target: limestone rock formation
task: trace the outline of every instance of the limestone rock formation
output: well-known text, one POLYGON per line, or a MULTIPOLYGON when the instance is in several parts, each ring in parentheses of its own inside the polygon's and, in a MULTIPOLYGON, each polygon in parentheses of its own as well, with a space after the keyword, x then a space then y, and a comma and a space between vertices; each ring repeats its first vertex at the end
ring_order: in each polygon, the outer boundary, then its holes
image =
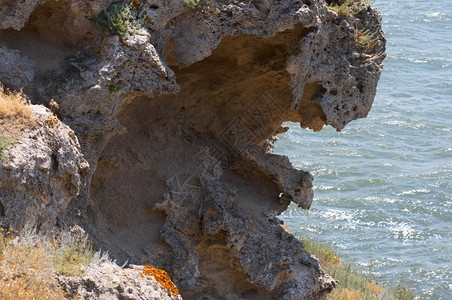
POLYGON ((35 129, 29 130, 22 135, 16 143, 7 150, 6 158, 0 161, 0 216, 3 226, 11 226, 15 229, 23 228, 27 224, 35 224, 43 230, 49 230, 58 225, 62 216, 66 213, 69 202, 77 197, 83 188, 82 183, 82 177, 88 173, 88 165, 81 152, 77 137, 69 127, 60 121, 47 109, 43 106, 33 106, 33 113, 38 125, 35 129))
MULTIPOLYGON (((24 193, 29 200, 61 204, 47 207, 49 216, 42 224, 62 226, 78 224, 88 232, 97 246, 107 251, 119 261, 154 265, 168 271, 186 299, 321 299, 337 284, 321 270, 316 259, 303 250, 303 243, 281 228, 278 216, 292 202, 307 210, 313 201, 312 176, 307 172, 293 168, 288 159, 271 153, 272 137, 284 131, 280 125, 286 121, 299 122, 301 127, 319 130, 326 124, 340 130, 350 121, 366 116, 371 107, 385 54, 385 43, 379 12, 364 3, 355 15, 341 16, 328 9, 329 1, 318 0, 258 1, 236 1, 220 0, 200 1, 196 9, 189 9, 183 0, 130 1, 136 18, 142 21, 142 28, 122 36, 96 28, 94 20, 102 11, 109 12, 110 0, 66 0, 18 1, 0 0, 0 56, 28 63, 7 63, 6 71, 0 70, 0 81, 12 89, 21 85, 34 103, 47 103, 52 97, 59 104, 58 117, 74 131, 90 169, 72 145, 71 160, 60 160, 61 144, 76 140, 71 137, 56 141, 57 147, 42 155, 51 159, 54 152, 58 163, 43 169, 18 168, 12 173, 2 169, 1 196, 9 198, 16 176, 23 178, 24 193), (42 190, 46 200, 35 192, 32 181, 47 187, 47 182, 56 182, 58 187, 42 190), (371 32, 364 42, 360 39, 359 32, 371 32), (10 73, 21 81, 8 80, 10 73)), ((15 222, 8 214, 16 209, 8 205, 0 221, 15 222)))

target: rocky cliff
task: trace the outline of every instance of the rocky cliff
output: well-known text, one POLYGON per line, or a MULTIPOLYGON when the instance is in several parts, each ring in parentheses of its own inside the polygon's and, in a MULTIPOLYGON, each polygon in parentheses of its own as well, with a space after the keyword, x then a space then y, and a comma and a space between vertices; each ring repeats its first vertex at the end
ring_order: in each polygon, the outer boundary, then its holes
POLYGON ((286 121, 298 122, 304 128, 319 130, 326 124, 340 130, 350 121, 366 116, 371 107, 385 54, 385 44, 380 13, 365 3, 350 1, 350 13, 338 13, 328 8, 332 1, 315 0, 257 1, 203 0, 199 1, 167 0, 116 2, 109 0, 0 0, 0 83, 13 90, 23 89, 33 104, 51 105, 58 118, 42 108, 33 108, 39 126, 25 132, 7 151, 8 157, 0 163, 0 221, 17 228, 30 218, 42 230, 79 224, 88 232, 96 245, 118 260, 166 269, 185 299, 316 299, 324 297, 337 283, 321 270, 316 259, 303 250, 303 244, 281 228, 278 216, 292 202, 308 210, 313 199, 312 176, 307 172, 293 168, 286 157, 272 154, 274 136, 287 130, 280 125, 286 121))

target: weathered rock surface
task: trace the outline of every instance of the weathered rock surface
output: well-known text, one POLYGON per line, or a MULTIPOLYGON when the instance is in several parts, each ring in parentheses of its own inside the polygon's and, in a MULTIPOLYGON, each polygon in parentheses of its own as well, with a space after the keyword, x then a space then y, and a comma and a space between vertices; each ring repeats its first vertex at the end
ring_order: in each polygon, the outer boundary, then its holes
POLYGON ((31 84, 34 78, 34 70, 33 66, 34 62, 25 56, 21 56, 19 50, 9 50, 5 47, 0 47, 0 76, 3 80, 3 84, 7 85, 13 88, 18 89, 22 88, 31 84))
POLYGON ((48 230, 58 225, 62 216, 66 213, 69 202, 78 196, 83 187, 81 178, 87 174, 89 165, 83 157, 76 135, 68 126, 61 122, 47 109, 43 106, 33 106, 33 114, 38 124, 37 128, 28 130, 19 137, 17 142, 6 150, 6 158, 0 162, 0 218, 4 226, 12 226, 17 230, 28 224, 35 224, 39 229, 48 230))
MULTIPOLYGON (((133 1, 139 18, 143 19, 143 28, 132 35, 121 37, 97 29, 91 21, 113 1, 66 0, 6 2, 0 11, 0 45, 5 57, 28 57, 27 72, 34 75, 21 79, 27 86, 25 90, 35 103, 44 103, 53 97, 59 104, 58 115, 78 136, 83 154, 91 168, 87 169, 82 158, 74 153, 70 161, 58 161, 57 168, 32 169, 16 166, 13 172, 2 169, 2 199, 10 197, 17 178, 23 178, 23 193, 31 204, 45 198, 48 203, 60 203, 55 208, 48 206, 50 216, 46 224, 54 224, 57 214, 63 224, 79 224, 91 235, 96 244, 120 261, 154 265, 168 271, 186 299, 315 299, 324 297, 337 283, 320 269, 316 260, 303 250, 303 244, 281 228, 277 216, 292 202, 308 210, 313 198, 311 174, 293 168, 287 158, 271 154, 270 138, 283 131, 280 125, 286 121, 299 122, 301 127, 319 130, 326 124, 340 130, 352 120, 366 116, 371 107, 385 54, 385 40, 380 26, 381 18, 379 12, 365 5, 357 15, 344 17, 330 11, 323 0, 262 1, 258 2, 205 1, 194 11, 186 8, 183 1, 133 1), (365 46, 357 43, 355 33, 358 28, 370 29, 375 38, 365 46), (50 62, 41 54, 42 49, 55 54, 50 62), (42 184, 43 193, 37 193, 32 182, 42 184), (47 188, 47 182, 55 182, 57 188, 47 188), (18 38, 30 43, 17 43, 18 38)), ((0 71, 0 80, 13 89, 18 86, 8 80, 8 74, 19 74, 23 64, 8 65, 7 73, 0 71)), ((16 222, 7 212, 20 209, 7 206, 1 220, 16 222)), ((13 160, 2 164, 21 165, 13 160)), ((53 147, 46 150, 52 159, 53 147)))
POLYGON ((97 300, 110 300, 117 299, 140 300, 178 300, 182 299, 180 295, 174 295, 158 283, 154 277, 150 276, 144 276, 142 266, 136 266, 133 268, 122 268, 112 263, 104 262, 102 263, 95 263, 88 265, 83 276, 58 276, 57 279, 61 287, 70 295, 76 295, 76 299, 97 300))

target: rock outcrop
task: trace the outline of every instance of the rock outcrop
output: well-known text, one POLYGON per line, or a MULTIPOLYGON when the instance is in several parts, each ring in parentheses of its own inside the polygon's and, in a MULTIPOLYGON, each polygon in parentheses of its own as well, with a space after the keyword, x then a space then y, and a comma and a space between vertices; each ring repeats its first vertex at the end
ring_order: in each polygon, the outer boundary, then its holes
POLYGON ((15 225, 24 223, 15 200, 22 196, 27 206, 40 207, 29 212, 40 227, 80 225, 89 233, 97 246, 108 251, 118 261, 153 265, 168 271, 184 297, 190 299, 322 299, 337 283, 321 270, 316 259, 303 250, 303 243, 281 228, 278 216, 292 202, 307 210, 313 201, 312 176, 307 172, 293 168, 286 157, 272 154, 272 137, 285 131, 281 124, 286 121, 299 122, 301 127, 319 130, 326 124, 340 130, 350 121, 366 116, 371 107, 385 54, 385 43, 379 12, 362 3, 355 15, 341 16, 330 10, 324 0, 256 1, 199 1, 196 9, 189 9, 183 0, 130 2, 138 19, 142 20, 142 28, 121 36, 97 28, 92 21, 114 2, 109 0, 34 0, 18 1, 0 0, 0 56, 8 59, 0 73, 0 82, 13 89, 23 88, 34 103, 46 103, 53 98, 59 105, 57 115, 66 125, 50 129, 45 120, 39 130, 25 134, 9 153, 13 159, 0 163, 0 192, 4 212, 0 220, 15 225), (369 33, 366 42, 358 41, 360 31, 369 33), (42 135, 48 135, 47 144, 39 143, 42 135), (27 158, 20 152, 26 148, 29 152, 27 158))
POLYGON ((35 224, 43 230, 47 231, 59 225, 59 219, 66 213, 69 202, 77 197, 82 189, 82 177, 86 175, 89 167, 81 152, 77 137, 73 131, 66 125, 58 120, 49 110, 42 106, 33 106, 33 114, 37 124, 34 129, 29 130, 22 135, 19 142, 8 148, 5 159, 0 162, 0 217, 3 226, 7 227, 11 226, 18 230, 28 224, 35 224))
POLYGON ((142 266, 131 266, 131 268, 121 268, 115 264, 110 262, 102 262, 88 265, 84 275, 80 276, 59 276, 57 279, 63 290, 70 295, 75 295, 80 299, 91 299, 108 300, 117 299, 140 300, 182 300, 181 296, 166 289, 152 276, 146 276, 142 266))

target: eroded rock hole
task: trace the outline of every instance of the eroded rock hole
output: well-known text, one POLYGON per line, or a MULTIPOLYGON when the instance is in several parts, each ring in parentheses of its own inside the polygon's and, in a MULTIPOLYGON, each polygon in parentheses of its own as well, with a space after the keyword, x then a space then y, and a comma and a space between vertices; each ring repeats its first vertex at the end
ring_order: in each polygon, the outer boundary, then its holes
POLYGON ((364 93, 364 87, 365 87, 363 83, 361 82, 360 81, 357 85, 357 87, 360 92, 360 93, 364 93))
MULTIPOLYGON (((201 176, 206 169, 213 173, 218 161, 223 173, 217 180, 233 187, 230 193, 237 191, 231 204, 241 214, 263 217, 266 212, 275 215, 281 212, 280 193, 280 188, 268 172, 261 171, 251 157, 248 163, 239 162, 245 152, 261 148, 269 138, 279 130, 293 99, 289 83, 290 78, 285 68, 286 61, 290 55, 292 45, 299 41, 302 30, 285 32, 266 40, 251 36, 226 37, 210 57, 185 68, 172 61, 171 68, 175 71, 181 91, 173 95, 162 95, 154 98, 138 97, 124 107, 117 119, 127 130, 124 134, 113 137, 103 151, 91 183, 91 213, 94 235, 100 245, 107 249, 118 260, 126 260, 182 270, 195 264, 177 253, 196 253, 196 265, 200 273, 197 278, 187 278, 181 270, 174 276, 184 295, 224 294, 231 289, 243 292, 253 289, 257 292, 256 299, 261 299, 265 291, 249 283, 232 249, 226 245, 226 233, 220 238, 207 237, 200 231, 205 221, 200 211, 205 200, 201 176), (190 236, 187 240, 202 239, 197 246, 190 246, 176 240, 175 235, 190 236), (177 202, 182 215, 175 218, 171 213, 171 204, 177 202), (209 282, 194 290, 194 280, 209 282), (223 278, 235 278, 227 287, 222 283, 223 278), (200 195, 192 195, 193 190, 201 190, 200 195)), ((212 211, 212 215, 204 215, 215 219, 216 211, 212 211)))
POLYGON ((320 103, 323 97, 327 90, 323 86, 321 83, 317 83, 308 83, 304 86, 302 98, 299 105, 291 113, 286 116, 288 117, 287 121, 295 122, 299 122, 302 128, 308 128, 317 131, 321 130, 324 125, 326 121, 326 117, 322 107, 320 103))
POLYGON ((52 168, 53 172, 56 173, 58 171, 59 163, 58 159, 57 154, 58 153, 54 152, 51 154, 52 168))
POLYGON ((0 202, 0 217, 4 217, 5 215, 5 210, 3 205, 1 201, 0 202))
POLYGON ((119 114, 118 118, 121 124, 127 128, 127 133, 112 138, 104 150, 98 163, 91 185, 91 199, 95 208, 96 214, 92 216, 98 236, 102 236, 102 241, 115 258, 122 260, 134 258, 138 259, 146 255, 156 260, 165 256, 168 250, 161 239, 159 231, 165 221, 166 215, 154 207, 155 203, 159 202, 166 191, 165 184, 167 178, 162 170, 165 164, 170 165, 172 159, 170 155, 163 159, 163 152, 168 148, 169 136, 164 136, 168 129, 166 122, 156 119, 150 98, 140 98, 135 100, 119 114))

